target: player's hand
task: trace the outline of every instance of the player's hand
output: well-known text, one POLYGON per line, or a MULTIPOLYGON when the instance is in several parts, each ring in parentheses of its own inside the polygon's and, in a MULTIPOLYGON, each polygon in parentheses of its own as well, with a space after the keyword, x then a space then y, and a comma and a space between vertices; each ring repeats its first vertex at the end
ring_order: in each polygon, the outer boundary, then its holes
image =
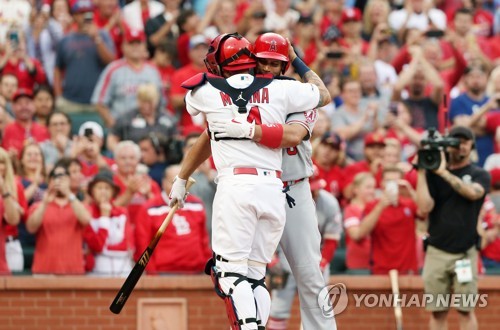
POLYGON ((240 122, 235 119, 224 121, 214 121, 209 124, 209 128, 212 133, 216 139, 223 138, 243 138, 252 139, 255 133, 255 122, 249 123, 245 121, 240 122))
POLYGON ((183 208, 184 204, 184 201, 187 196, 186 187, 187 180, 181 179, 176 176, 173 183, 169 196, 170 200, 169 203, 169 207, 173 207, 177 202, 178 208, 183 208))

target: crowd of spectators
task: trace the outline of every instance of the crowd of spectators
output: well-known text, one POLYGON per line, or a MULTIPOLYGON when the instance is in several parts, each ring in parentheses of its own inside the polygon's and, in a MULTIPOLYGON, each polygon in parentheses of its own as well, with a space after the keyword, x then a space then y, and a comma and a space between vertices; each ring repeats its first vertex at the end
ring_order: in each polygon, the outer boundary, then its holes
MULTIPOLYGON (((334 258, 346 258, 340 270, 385 273, 392 267, 406 273, 419 273, 423 263, 422 237, 426 235, 426 216, 417 210, 414 197, 417 177, 413 164, 423 136, 433 127, 443 134, 453 125, 469 126, 476 135, 473 161, 491 173, 491 189, 478 221, 483 263, 487 270, 500 266, 500 68, 500 2, 491 0, 182 0, 0 0, 0 213, 2 217, 0 231, 0 273, 28 271, 34 274, 92 274, 100 276, 124 276, 145 247, 168 211, 168 192, 183 157, 206 127, 203 116, 191 117, 185 109, 183 81, 206 70, 203 60, 211 39, 221 33, 239 32, 253 43, 258 35, 272 30, 290 39, 299 57, 322 77, 332 96, 332 103, 318 110, 318 122, 312 134, 313 160, 326 184, 324 189, 338 199, 343 212, 345 232, 341 248, 346 250, 345 257, 338 253, 334 258), (25 259, 29 250, 34 251, 33 260, 25 259)), ((210 256, 210 225, 216 173, 210 160, 194 173, 197 182, 187 200, 184 209, 177 212, 165 235, 147 269, 149 273, 202 272, 204 260, 210 256)), ((296 75, 290 67, 286 75, 296 75)))

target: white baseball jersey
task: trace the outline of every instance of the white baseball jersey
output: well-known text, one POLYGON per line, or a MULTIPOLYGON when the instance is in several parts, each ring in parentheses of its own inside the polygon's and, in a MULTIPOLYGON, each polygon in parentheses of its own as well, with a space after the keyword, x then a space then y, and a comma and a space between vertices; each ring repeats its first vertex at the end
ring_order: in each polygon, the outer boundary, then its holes
MULTIPOLYGON (((309 140, 305 140, 295 147, 283 149, 282 172, 283 170, 282 179, 284 181, 292 181, 310 177, 313 173, 312 152, 312 146, 309 140)), ((310 110, 300 113, 294 113, 288 116, 286 120, 286 124, 299 124, 307 129, 309 137, 311 136, 313 128, 317 119, 317 110, 310 110)))
MULTIPOLYGON (((274 80, 268 85, 260 89, 252 96, 247 105, 247 113, 241 115, 229 96, 208 83, 188 92, 186 99, 187 111, 193 116, 204 113, 209 123, 215 120, 228 120, 232 119, 254 121, 258 124, 284 124, 288 114, 299 112, 316 107, 319 101, 319 91, 316 85, 288 80, 274 80)), ((212 153, 215 165, 218 171, 225 168, 252 167, 273 170, 281 170, 282 158, 282 150, 265 147, 250 140, 221 140, 219 141, 211 141, 212 153)), ((226 79, 233 88, 244 89, 253 82, 254 76, 247 74, 238 74, 226 79)))

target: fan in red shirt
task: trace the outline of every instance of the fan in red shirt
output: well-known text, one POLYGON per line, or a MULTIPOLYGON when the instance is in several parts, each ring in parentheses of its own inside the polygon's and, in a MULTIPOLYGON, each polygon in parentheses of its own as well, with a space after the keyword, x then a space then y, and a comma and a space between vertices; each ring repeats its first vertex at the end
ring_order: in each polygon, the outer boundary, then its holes
MULTIPOLYGON (((178 272, 187 273, 197 273, 202 272, 207 261, 211 256, 206 225, 205 209, 201 200, 193 195, 188 195, 182 209, 178 209, 162 237, 146 269, 148 273, 178 272)), ((162 182, 163 192, 144 205, 139 212, 140 221, 136 224, 136 260, 154 236, 170 210, 167 192, 171 190, 173 180, 180 170, 179 165, 174 165, 167 168, 162 182)))
POLYGON ((15 178, 13 166, 8 154, 4 149, 0 148, 0 241, 0 274, 9 273, 12 271, 23 271, 23 256, 20 242, 18 239, 18 231, 17 226, 22 219, 26 212, 27 205, 22 184, 15 178))
POLYGON ((484 232, 484 235, 481 234, 483 243, 482 246, 481 254, 483 265, 486 269, 491 268, 496 268, 500 267, 500 238, 497 236, 500 231, 500 214, 496 213, 493 203, 489 200, 485 200, 483 207, 484 212, 484 216, 482 224, 484 232))
MULTIPOLYGON (((193 121, 190 114, 185 109, 185 105, 184 98, 187 93, 187 90, 181 87, 182 83, 193 76, 199 73, 206 72, 204 61, 205 56, 208 50, 208 42, 203 35, 196 35, 191 37, 189 43, 189 57, 192 62, 184 66, 173 74, 171 81, 170 100, 174 109, 181 117, 179 125, 182 127, 192 125, 193 121)), ((201 125, 204 123, 195 123, 201 125)))
POLYGON ((71 193, 68 172, 63 166, 58 165, 49 173, 49 186, 42 201, 31 206, 26 224, 26 228, 29 233, 36 234, 36 244, 32 268, 33 274, 84 274, 83 237, 83 230, 90 222, 91 216, 86 207, 71 193))
MULTIPOLYGON (((169 98, 169 94, 172 86, 172 78, 175 72, 176 72, 176 68, 172 65, 175 58, 176 49, 174 44, 169 42, 160 43, 155 49, 153 57, 152 62, 155 66, 160 74, 161 79, 163 87, 162 91, 166 100, 170 99, 169 98)), ((168 102, 167 107, 170 112, 174 113, 174 109, 172 105, 172 102, 168 102)))
POLYGON ((361 237, 359 229, 361 222, 364 209, 366 205, 374 200, 376 183, 375 179, 371 173, 365 172, 356 175, 353 182, 353 197, 348 205, 344 209, 344 225, 346 232, 346 263, 347 269, 370 269, 371 240, 369 236, 361 237))
MULTIPOLYGON (((364 215, 358 230, 359 237, 371 236, 372 249, 371 264, 371 270, 373 274, 388 274, 389 270, 396 269, 403 274, 418 274, 417 254, 416 247, 417 245, 415 227, 415 221, 417 217, 417 206, 414 200, 410 198, 402 197, 399 192, 399 185, 403 177, 403 173, 396 167, 384 169, 382 179, 382 187, 384 190, 380 198, 373 201, 367 204, 363 213, 364 215)), ((411 195, 415 195, 414 190, 411 195)))
POLYGON ((117 206, 127 207, 129 214, 129 218, 134 227, 140 220, 137 216, 138 212, 142 205, 151 199, 159 195, 161 191, 159 186, 152 178, 148 176, 148 169, 145 165, 139 164, 141 157, 141 152, 138 145, 131 141, 120 141, 115 148, 115 153, 116 169, 113 181, 120 189, 119 193, 113 203, 117 206))
POLYGON ((340 45, 345 48, 347 52, 353 52, 356 48, 359 52, 359 56, 360 54, 366 55, 368 51, 369 45, 366 41, 362 39, 362 16, 361 11, 357 8, 348 8, 343 11, 341 16, 340 25, 343 37, 339 41, 340 45))
POLYGON ((127 209, 113 205, 110 201, 119 193, 119 187, 114 184, 112 173, 108 170, 103 170, 98 173, 89 184, 88 188, 88 192, 91 197, 90 209, 92 217, 90 223, 84 230, 84 240, 87 244, 91 253, 87 258, 87 269, 96 275, 115 276, 127 276, 133 268, 132 257, 131 257, 134 245, 133 234, 129 219, 127 209))
POLYGON ((412 120, 412 116, 408 107, 402 102, 391 102, 389 111, 386 116, 386 122, 388 127, 386 133, 386 138, 390 138, 397 139, 401 145, 402 150, 402 159, 408 161, 416 155, 421 138, 421 136, 424 131, 423 129, 418 129, 411 126, 412 120))
POLYGON ((4 135, 2 141, 2 147, 9 152, 19 156, 26 141, 31 141, 42 142, 49 139, 49 134, 45 126, 43 126, 32 120, 35 113, 35 107, 33 101, 33 94, 31 90, 22 88, 17 90, 13 97, 13 101, 12 108, 14 113, 15 121, 7 125, 4 130, 4 135))
POLYGON ((364 152, 365 160, 357 162, 348 166, 344 169, 344 178, 343 193, 345 198, 350 199, 352 196, 352 182, 357 173, 368 172, 372 173, 377 181, 377 186, 379 185, 381 176, 383 151, 385 146, 384 135, 378 132, 373 132, 366 135, 364 141, 364 152))
POLYGON ((94 19, 94 24, 100 29, 104 29, 108 31, 113 41, 117 55, 116 59, 122 57, 121 47, 123 39, 121 24, 121 14, 118 1, 116 0, 102 0, 95 2, 94 19))
POLYGON ((300 53, 303 60, 307 65, 311 65, 316 59, 318 51, 314 21, 312 16, 300 16, 297 25, 297 35, 294 40, 294 47, 296 51, 300 53))
POLYGON ((325 180, 326 184, 324 189, 330 192, 338 199, 341 197, 343 185, 342 184, 343 170, 338 164, 340 163, 343 143, 340 137, 336 134, 332 132, 328 132, 324 134, 319 143, 314 150, 313 159, 314 164, 317 166, 319 173, 319 178, 325 180))
POLYGON ((489 268, 496 268, 500 267, 500 239, 499 235, 500 231, 500 214, 498 204, 500 193, 500 168, 495 168, 490 170, 491 182, 491 190, 489 194, 486 198, 481 211, 480 219, 482 215, 482 222, 478 228, 478 232, 482 238, 481 252, 482 261, 487 273, 489 268))
POLYGON ((26 51, 26 45, 24 36, 22 32, 16 29, 11 29, 8 33, 9 42, 5 42, 5 51, 0 57, 0 75, 10 74, 15 76, 18 78, 19 88, 34 89, 36 83, 39 85, 46 83, 47 79, 42 65, 37 59, 29 57, 26 51))

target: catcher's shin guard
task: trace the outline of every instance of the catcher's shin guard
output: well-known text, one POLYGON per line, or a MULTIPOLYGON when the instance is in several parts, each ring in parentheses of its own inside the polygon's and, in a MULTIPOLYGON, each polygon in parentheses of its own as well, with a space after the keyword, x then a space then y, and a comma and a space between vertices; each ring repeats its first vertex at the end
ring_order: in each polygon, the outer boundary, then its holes
POLYGON ((248 265, 248 281, 251 285, 255 299, 255 301, 257 308, 257 318, 258 330, 264 330, 269 317, 271 306, 271 300, 269 292, 266 287, 265 278, 266 265, 255 261, 249 260, 248 265))
MULTIPOLYGON (((262 329, 251 325, 253 324, 257 324, 257 317, 249 317, 243 318, 238 316, 237 309, 235 305, 234 296, 235 291, 238 285, 241 287, 247 285, 251 293, 251 289, 246 276, 235 272, 225 272, 220 270, 216 267, 213 259, 209 259, 205 268, 205 273, 209 274, 214 284, 214 290, 219 297, 224 300, 226 310, 230 324, 231 330, 254 329, 262 329), (231 283, 227 283, 229 288, 228 290, 224 290, 220 283, 221 279, 226 279, 229 277, 236 277, 235 281, 231 283)), ((239 292, 239 295, 245 295, 244 292, 239 292)), ((254 298, 252 296, 248 298, 254 298)))

